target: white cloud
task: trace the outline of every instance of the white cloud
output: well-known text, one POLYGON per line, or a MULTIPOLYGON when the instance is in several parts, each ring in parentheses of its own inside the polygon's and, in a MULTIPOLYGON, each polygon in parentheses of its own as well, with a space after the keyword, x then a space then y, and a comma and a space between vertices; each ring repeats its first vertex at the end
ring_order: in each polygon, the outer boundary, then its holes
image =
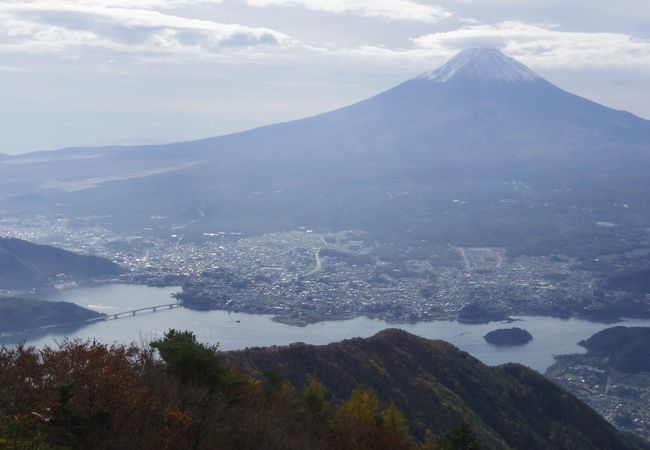
POLYGON ((409 0, 245 0, 249 5, 261 7, 272 6, 299 6, 312 10, 328 12, 339 14, 350 14, 368 17, 385 18, 395 20, 407 20, 434 23, 453 16, 452 12, 441 7, 419 3, 409 0))
POLYGON ((419 49, 440 53, 453 53, 468 47, 487 46, 499 48, 515 58, 519 58, 530 64, 543 67, 565 67, 621 65, 646 66, 650 63, 650 40, 640 39, 621 33, 562 31, 558 26, 541 24, 530 24, 512 21, 490 25, 484 24, 464 27, 457 30, 428 34, 412 40, 419 49))
MULTIPOLYGON (((47 3, 51 5, 63 4, 81 7, 94 7, 117 8, 140 9, 167 9, 185 5, 212 5, 221 4, 223 0, 52 0, 47 3)), ((44 0, 8 0, 3 3, 23 6, 44 4, 44 0)))
POLYGON ((312 52, 318 54, 335 64, 360 64, 365 67, 372 66, 375 71, 399 72, 411 74, 436 68, 463 49, 475 47, 494 47, 536 69, 570 69, 596 67, 609 68, 622 67, 646 70, 650 67, 650 41, 619 33, 562 31, 558 26, 550 24, 529 24, 511 21, 495 24, 468 25, 455 30, 428 34, 412 39, 413 46, 399 48, 373 45, 344 48, 311 48, 312 52))
MULTIPOLYGON (((558 26, 510 21, 493 24, 467 23, 455 30, 432 33, 412 39, 410 45, 400 47, 369 45, 355 47, 337 46, 316 43, 308 45, 274 29, 225 23, 207 19, 182 16, 174 8, 181 5, 218 5, 222 0, 0 0, 0 51, 22 54, 49 54, 68 59, 101 57, 106 60, 124 58, 149 61, 178 61, 216 59, 225 61, 266 62, 279 65, 288 62, 327 64, 355 67, 359 60, 381 70, 386 69, 404 73, 434 68, 458 51, 468 47, 485 46, 496 47, 534 67, 635 66, 650 66, 650 41, 619 33, 565 31, 558 26)), ((453 14, 436 7, 407 0, 242 0, 246 4, 255 6, 296 5, 315 10, 397 19, 409 19, 434 22, 453 14)))
MULTIPOLYGON (((143 0, 132 2, 120 0, 51 0, 47 1, 6 1, 0 5, 0 50, 37 53, 48 52, 66 52, 87 47, 103 48, 128 54, 187 56, 197 58, 241 48, 262 47, 290 47, 296 43, 288 35, 266 28, 220 23, 214 21, 182 17, 157 11, 159 0, 143 0)), ((176 0, 165 4, 197 3, 201 0, 176 0)))
POLYGON ((465 26, 455 30, 428 34, 412 39, 413 47, 393 48, 381 46, 368 45, 344 49, 322 49, 314 50, 340 57, 387 67, 406 72, 417 70, 429 70, 436 67, 461 50, 474 47, 492 47, 497 48, 535 68, 550 68, 559 69, 585 67, 627 67, 648 68, 650 64, 650 40, 637 38, 621 33, 562 31, 558 26, 550 24, 530 24, 512 21, 492 25, 484 24, 465 26))

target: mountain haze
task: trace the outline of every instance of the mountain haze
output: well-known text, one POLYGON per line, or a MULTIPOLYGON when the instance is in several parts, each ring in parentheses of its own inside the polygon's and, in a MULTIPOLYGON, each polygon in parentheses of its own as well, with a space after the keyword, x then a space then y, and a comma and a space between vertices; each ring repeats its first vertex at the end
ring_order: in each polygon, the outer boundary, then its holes
POLYGON ((151 216, 165 216, 154 231, 168 236, 171 225, 193 221, 183 232, 190 238, 200 238, 203 232, 222 230, 258 233, 304 226, 320 229, 362 228, 372 235, 404 238, 405 229, 412 238, 469 245, 519 246, 516 251, 538 253, 537 240, 556 242, 559 248, 567 241, 577 248, 563 251, 581 254, 597 253, 595 246, 607 241, 616 250, 641 238, 650 215, 650 185, 646 176, 650 163, 650 122, 626 112, 614 110, 561 90, 518 62, 494 49, 467 49, 444 65, 358 104, 309 118, 265 127, 231 135, 172 145, 62 150, 24 155, 0 161, 0 187, 4 194, 0 208, 13 213, 28 213, 40 208, 67 215, 114 215, 112 226, 129 230, 143 228, 151 216), (601 220, 618 224, 616 229, 597 229, 595 224, 601 220))

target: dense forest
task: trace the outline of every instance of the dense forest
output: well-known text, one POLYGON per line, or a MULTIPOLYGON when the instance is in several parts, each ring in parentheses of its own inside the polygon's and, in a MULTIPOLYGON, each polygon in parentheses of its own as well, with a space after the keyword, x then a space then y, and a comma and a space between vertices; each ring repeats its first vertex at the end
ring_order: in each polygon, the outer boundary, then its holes
MULTIPOLYGON (((511 417, 512 407, 502 400, 489 406, 500 427, 499 434, 480 412, 493 400, 489 389, 494 380, 462 378, 487 374, 488 368, 473 372, 477 361, 447 344, 428 341, 392 329, 373 338, 343 343, 362 367, 345 365, 356 361, 341 359, 340 364, 349 368, 348 377, 335 378, 336 372, 303 372, 304 384, 283 376, 288 366, 280 364, 253 376, 229 362, 244 354, 249 358, 258 352, 283 353, 282 349, 258 349, 229 355, 198 342, 192 333, 171 331, 147 347, 64 341, 57 348, 7 347, 0 348, 0 448, 27 449, 342 449, 410 449, 445 450, 494 448, 494 442, 501 442, 501 449, 516 448, 617 449, 636 448, 585 405, 538 375, 515 365, 496 369, 503 387, 511 390, 508 402, 517 391, 520 415, 511 417), (388 401, 374 378, 353 377, 354 371, 384 364, 377 355, 379 342, 389 359, 394 355, 387 346, 394 346, 394 352, 405 353, 405 343, 431 347, 421 357, 427 359, 440 352, 435 364, 450 356, 455 357, 430 376, 440 376, 440 370, 455 378, 457 393, 473 388, 460 396, 448 389, 443 403, 430 403, 424 412, 434 419, 418 418, 433 425, 422 432, 414 429, 411 414, 422 414, 417 398, 409 398, 413 411, 400 412, 398 397, 388 401), (519 442, 532 436, 551 423, 543 444, 539 437, 523 448, 519 442), (375 351, 358 347, 365 340, 375 351), (533 421, 540 421, 533 431, 533 421)), ((390 368, 395 374, 386 374, 386 384, 399 382, 410 373, 412 382, 392 388, 404 396, 417 395, 418 387, 442 394, 445 388, 420 372, 423 364, 413 361, 412 367, 390 368)), ((323 362, 322 348, 299 345, 300 352, 323 362)))
POLYGON ((461 423, 455 428, 436 434, 429 432, 424 443, 416 443, 411 437, 404 416, 393 404, 382 404, 372 391, 359 387, 341 404, 334 405, 326 401, 323 386, 313 377, 304 389, 298 390, 272 372, 257 380, 221 363, 215 348, 198 343, 192 333, 171 331, 147 350, 137 346, 104 345, 93 342, 63 342, 58 349, 20 346, 0 349, 0 448, 25 449, 336 449, 480 449, 469 423, 461 423))
POLYGON ((343 402, 360 383, 375 392, 381 402, 392 403, 402 411, 415 439, 424 439, 428 430, 444 430, 456 427, 463 421, 471 422, 482 449, 570 450, 581 449, 617 449, 636 448, 598 414, 576 398, 534 370, 517 364, 509 364, 493 367, 487 366, 465 352, 444 341, 425 339, 400 330, 388 329, 366 339, 357 338, 323 346, 294 344, 287 347, 251 349, 223 354, 225 359, 256 377, 271 370, 288 379, 299 388, 306 385, 314 374, 325 387, 329 399, 335 403, 343 402))

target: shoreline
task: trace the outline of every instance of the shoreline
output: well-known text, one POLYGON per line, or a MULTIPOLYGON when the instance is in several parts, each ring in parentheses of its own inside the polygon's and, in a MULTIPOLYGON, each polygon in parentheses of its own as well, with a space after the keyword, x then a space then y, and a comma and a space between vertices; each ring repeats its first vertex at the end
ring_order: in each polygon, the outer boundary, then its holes
MULTIPOLYGON (((605 325, 618 323, 633 319, 645 320, 650 319, 650 312, 646 315, 634 318, 617 316, 574 314, 541 314, 535 311, 515 311, 502 318, 496 319, 459 320, 457 315, 451 314, 443 314, 420 320, 411 321, 397 319, 393 317, 385 317, 381 314, 336 314, 319 318, 309 317, 298 317, 279 315, 272 312, 263 312, 214 308, 202 309, 189 306, 182 306, 186 309, 199 312, 206 311, 218 311, 251 315, 258 315, 270 316, 273 322, 300 328, 316 324, 335 321, 346 321, 361 317, 367 318, 371 320, 381 320, 392 325, 412 325, 421 323, 457 321, 461 325, 483 325, 493 323, 500 323, 505 324, 517 322, 522 319, 515 318, 520 316, 550 318, 564 320, 577 319, 592 323, 605 325)), ((52 301, 41 297, 63 292, 74 289, 95 288, 109 285, 142 286, 155 289, 163 289, 177 286, 182 293, 182 287, 176 284, 164 285, 126 281, 117 279, 98 279, 78 283, 68 286, 46 288, 24 294, 28 297, 52 301)), ((20 296, 15 293, 9 296, 20 296)))

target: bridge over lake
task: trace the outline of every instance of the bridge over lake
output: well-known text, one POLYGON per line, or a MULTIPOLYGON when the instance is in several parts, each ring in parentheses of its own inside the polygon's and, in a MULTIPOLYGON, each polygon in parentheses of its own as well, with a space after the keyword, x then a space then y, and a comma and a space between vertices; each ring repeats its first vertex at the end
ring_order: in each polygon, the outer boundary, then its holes
POLYGON ((167 310, 172 309, 179 308, 183 306, 182 301, 178 300, 176 302, 139 308, 120 312, 116 313, 107 314, 103 316, 89 319, 84 323, 91 323, 108 320, 116 320, 122 318, 135 316, 139 313, 154 313, 163 310, 167 310))

